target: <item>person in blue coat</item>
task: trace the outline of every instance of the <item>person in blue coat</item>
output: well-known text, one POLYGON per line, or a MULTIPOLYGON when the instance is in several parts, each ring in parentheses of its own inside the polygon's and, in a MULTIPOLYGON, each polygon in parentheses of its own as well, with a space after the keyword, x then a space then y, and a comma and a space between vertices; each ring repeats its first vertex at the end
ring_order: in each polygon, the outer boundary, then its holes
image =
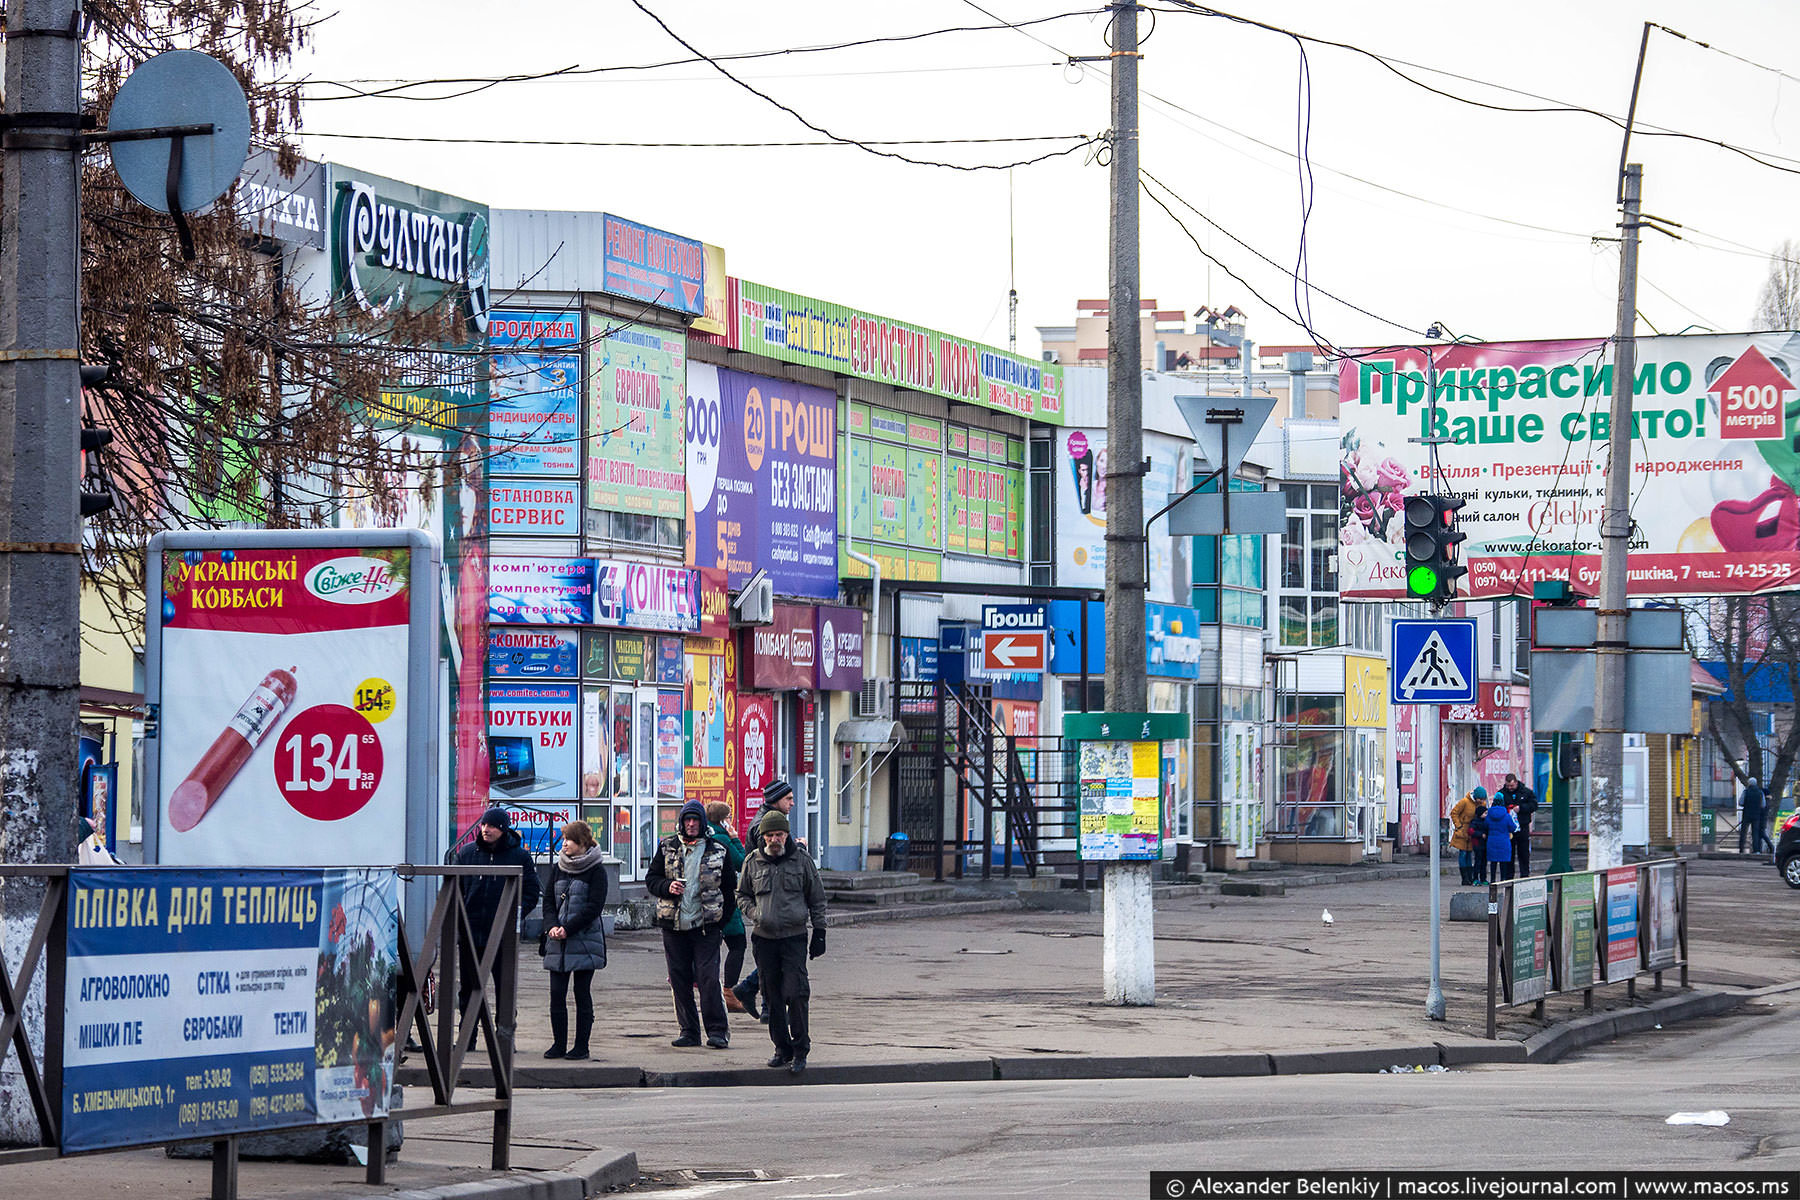
POLYGON ((1487 827, 1487 854, 1490 882, 1511 880, 1513 876, 1513 836, 1519 828, 1517 819, 1508 807, 1497 797, 1486 813, 1487 827))

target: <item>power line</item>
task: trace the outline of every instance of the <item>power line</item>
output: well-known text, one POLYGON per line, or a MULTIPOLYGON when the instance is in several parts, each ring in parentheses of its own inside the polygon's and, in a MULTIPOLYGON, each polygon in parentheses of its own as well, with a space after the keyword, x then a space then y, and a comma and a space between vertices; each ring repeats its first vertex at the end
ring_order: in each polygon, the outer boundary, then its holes
POLYGON ((618 148, 776 148, 841 146, 960 145, 1071 141, 1079 143, 1074 149, 1096 140, 1095 135, 1077 134, 1055 135, 1030 135, 978 138, 910 139, 871 139, 852 143, 842 139, 822 140, 682 142, 502 138, 497 137, 399 135, 303 130, 299 136, 343 139, 422 143, 618 148))

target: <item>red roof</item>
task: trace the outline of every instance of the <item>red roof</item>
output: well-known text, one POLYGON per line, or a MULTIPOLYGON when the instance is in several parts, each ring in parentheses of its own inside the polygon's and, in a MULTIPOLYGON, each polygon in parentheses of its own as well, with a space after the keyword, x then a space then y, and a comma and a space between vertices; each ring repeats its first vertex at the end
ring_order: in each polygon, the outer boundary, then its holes
POLYGON ((1179 310, 1158 310, 1153 313, 1155 321, 1165 321, 1184 322, 1186 314, 1179 310))
POLYGON ((1107 348, 1081 348, 1078 353, 1078 360, 1099 360, 1104 361, 1108 355, 1107 348))
POLYGON ((1258 347, 1259 355, 1270 356, 1294 352, 1308 352, 1320 355, 1326 355, 1330 353, 1320 346, 1307 344, 1298 344, 1294 345, 1263 345, 1258 347))

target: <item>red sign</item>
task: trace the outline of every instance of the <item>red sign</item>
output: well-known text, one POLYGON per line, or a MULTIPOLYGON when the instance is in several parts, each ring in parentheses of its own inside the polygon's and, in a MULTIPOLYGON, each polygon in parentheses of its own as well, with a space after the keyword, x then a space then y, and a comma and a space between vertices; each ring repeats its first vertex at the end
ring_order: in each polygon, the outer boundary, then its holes
POLYGON ((1716 395, 1719 403, 1720 437, 1728 439, 1769 439, 1782 437, 1785 425, 1784 398, 1786 393, 1799 390, 1760 349, 1752 345, 1707 387, 1707 391, 1716 395))
POLYGON ((730 595, 727 582, 727 573, 724 569, 700 567, 699 571, 701 612, 697 637, 724 639, 730 636, 729 619, 730 595))
POLYGON ((796 770, 803 775, 816 773, 817 710, 814 698, 806 694, 795 707, 797 728, 796 733, 796 770))
POLYGON ((1041 672, 1045 669, 1046 637, 1044 631, 990 630, 984 634, 983 649, 983 666, 989 672, 1041 672))
POLYGON ((742 808, 741 818, 747 820, 760 809, 764 790, 774 777, 776 732, 775 725, 775 700, 774 696, 740 694, 737 699, 737 723, 735 732, 738 770, 738 801, 742 808))
POLYGON ((751 628, 747 633, 747 653, 744 660, 746 686, 758 690, 811 690, 816 686, 817 640, 813 607, 779 604, 774 607, 772 624, 751 628))

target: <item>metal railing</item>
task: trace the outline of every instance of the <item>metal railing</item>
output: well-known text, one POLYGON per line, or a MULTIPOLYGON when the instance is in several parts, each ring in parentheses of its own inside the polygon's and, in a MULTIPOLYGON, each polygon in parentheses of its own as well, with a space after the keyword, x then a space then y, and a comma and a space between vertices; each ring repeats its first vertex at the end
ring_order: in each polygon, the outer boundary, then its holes
MULTIPOLYGON (((212 1198, 236 1200, 239 1139, 263 1134, 363 1124, 367 1131, 367 1183, 385 1182, 387 1122, 480 1112, 493 1112, 492 1169, 509 1169, 511 1136, 513 1031, 517 1010, 518 906, 522 869, 401 864, 393 868, 399 879, 442 877, 417 953, 413 951, 404 921, 398 928, 395 1036, 417 1035, 433 1096, 431 1105, 394 1110, 379 1119, 271 1125, 217 1138, 172 1138, 136 1142, 116 1150, 212 1141, 212 1198), (458 879, 484 875, 505 877, 500 902, 479 952, 458 879), (457 1080, 478 1028, 483 1032, 493 1079, 493 1098, 457 1100, 457 1080), (476 984, 459 1013, 453 1004, 431 1004, 431 980, 442 979, 442 995, 455 996, 459 960, 474 967, 476 984)), ((0 1165, 107 1151, 87 1150, 66 1154, 62 1148, 64 1008, 71 871, 121 878, 161 869, 154 867, 75 868, 69 865, 0 865, 0 885, 40 879, 45 890, 32 932, 15 973, 0 948, 0 1044, 15 1053, 38 1125, 38 1146, 0 1150, 0 1165), (26 1025, 24 1003, 42 968, 45 992, 41 1061, 26 1025)))
POLYGON ((1676 857, 1605 869, 1523 878, 1489 883, 1486 934, 1486 1037, 1497 1038, 1497 1009, 1532 1003, 1534 1019, 1542 1019, 1548 995, 1581 992, 1585 1009, 1592 1009, 1596 987, 1624 982, 1628 999, 1636 1000, 1638 976, 1649 973, 1657 991, 1663 990, 1663 973, 1678 969, 1681 989, 1689 987, 1687 859, 1676 857), (1627 956, 1625 942, 1609 937, 1610 916, 1623 913, 1625 875, 1630 873, 1631 940, 1627 956), (1520 925, 1521 910, 1538 904, 1522 905, 1521 889, 1544 887, 1542 927, 1520 925), (1591 907, 1592 917, 1584 932, 1579 919, 1580 911, 1591 907), (1667 894, 1650 895, 1651 887, 1668 880, 1667 894), (1572 890, 1581 887, 1591 889, 1586 899, 1572 890), (1523 968, 1525 953, 1533 955, 1530 969, 1523 968), (1524 934, 1533 936, 1529 948, 1524 944, 1524 934), (1585 935, 1586 955, 1580 944, 1585 935))

